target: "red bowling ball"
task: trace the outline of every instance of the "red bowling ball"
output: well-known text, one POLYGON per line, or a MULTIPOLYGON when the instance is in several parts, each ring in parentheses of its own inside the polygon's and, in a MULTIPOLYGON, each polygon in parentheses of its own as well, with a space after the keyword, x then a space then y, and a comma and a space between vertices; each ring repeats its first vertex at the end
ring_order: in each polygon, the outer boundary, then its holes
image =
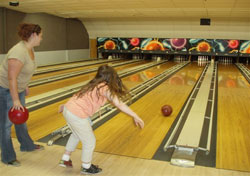
POLYGON ((28 120, 29 114, 28 110, 24 107, 24 112, 21 110, 13 109, 13 111, 11 111, 12 108, 9 110, 8 115, 11 122, 15 124, 22 124, 26 122, 28 120))
POLYGON ((165 105, 163 106, 162 106, 161 110, 163 115, 166 116, 170 116, 172 112, 172 107, 169 105, 165 105))

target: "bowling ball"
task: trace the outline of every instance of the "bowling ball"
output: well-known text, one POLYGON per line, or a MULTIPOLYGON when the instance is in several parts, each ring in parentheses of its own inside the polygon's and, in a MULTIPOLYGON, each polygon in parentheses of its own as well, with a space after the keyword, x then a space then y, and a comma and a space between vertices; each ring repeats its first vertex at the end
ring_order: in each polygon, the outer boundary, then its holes
POLYGON ((11 122, 15 124, 20 124, 24 123, 28 120, 29 114, 28 110, 24 107, 24 112, 20 109, 21 110, 13 109, 15 110, 11 111, 12 108, 9 110, 8 115, 11 122))
POLYGON ((170 116, 172 112, 172 107, 169 105, 163 105, 161 109, 163 115, 166 116, 170 116))

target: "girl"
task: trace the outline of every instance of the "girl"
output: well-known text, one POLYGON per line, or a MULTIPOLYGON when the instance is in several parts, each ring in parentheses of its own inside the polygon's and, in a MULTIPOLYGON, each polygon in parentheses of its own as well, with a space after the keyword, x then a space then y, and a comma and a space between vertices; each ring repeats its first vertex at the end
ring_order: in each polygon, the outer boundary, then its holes
POLYGON ((99 110, 99 108, 105 104, 107 100, 113 103, 119 109, 133 118, 136 126, 144 127, 144 123, 142 119, 125 104, 119 100, 124 97, 128 94, 127 89, 123 84, 116 71, 111 67, 107 65, 99 66, 96 76, 87 84, 81 88, 81 90, 72 97, 69 100, 65 105, 60 107, 59 112, 63 112, 65 118, 69 127, 71 128, 72 132, 68 141, 66 145, 66 150, 59 164, 60 166, 65 167, 72 167, 72 161, 70 160, 70 156, 77 146, 80 140, 82 143, 82 164, 81 173, 86 174, 93 174, 98 173, 102 171, 102 169, 95 165, 91 164, 93 152, 95 147, 96 140, 91 126, 91 122, 90 118, 93 114, 99 110))

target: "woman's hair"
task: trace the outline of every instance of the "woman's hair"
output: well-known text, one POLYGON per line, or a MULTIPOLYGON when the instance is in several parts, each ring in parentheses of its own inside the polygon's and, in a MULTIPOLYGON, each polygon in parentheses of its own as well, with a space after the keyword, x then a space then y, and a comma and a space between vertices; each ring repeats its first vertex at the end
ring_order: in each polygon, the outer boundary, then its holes
POLYGON ((28 41, 29 37, 34 33, 38 34, 37 35, 41 33, 41 27, 37 24, 33 24, 23 23, 19 25, 19 28, 18 33, 19 37, 23 40, 28 41))
POLYGON ((91 91, 96 87, 97 89, 97 97, 101 96, 99 91, 100 89, 101 88, 107 85, 111 94, 111 98, 115 96, 116 96, 119 98, 125 98, 128 94, 129 96, 128 90, 121 80, 114 68, 111 67, 107 65, 103 65, 99 67, 96 76, 91 81, 82 87, 80 91, 76 94, 79 98, 80 97, 85 93, 91 91), (101 84, 102 82, 103 84, 103 86, 97 86, 101 84))

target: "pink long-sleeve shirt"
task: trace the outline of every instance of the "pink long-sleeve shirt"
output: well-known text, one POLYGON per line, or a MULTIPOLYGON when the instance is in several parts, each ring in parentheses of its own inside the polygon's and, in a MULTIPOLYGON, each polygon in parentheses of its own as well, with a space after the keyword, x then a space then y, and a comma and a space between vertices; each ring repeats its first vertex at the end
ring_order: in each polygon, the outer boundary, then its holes
POLYGON ((69 100, 65 105, 66 108, 72 113, 77 116, 81 118, 87 118, 91 116, 96 112, 98 111, 100 107, 104 105, 107 101, 107 98, 104 96, 105 94, 108 90, 108 86, 102 86, 105 84, 101 83, 103 84, 99 84, 98 87, 101 87, 99 91, 100 91, 100 95, 98 98, 97 93, 97 87, 93 89, 93 91, 85 93, 82 97, 78 98, 76 95, 72 96, 69 100))

